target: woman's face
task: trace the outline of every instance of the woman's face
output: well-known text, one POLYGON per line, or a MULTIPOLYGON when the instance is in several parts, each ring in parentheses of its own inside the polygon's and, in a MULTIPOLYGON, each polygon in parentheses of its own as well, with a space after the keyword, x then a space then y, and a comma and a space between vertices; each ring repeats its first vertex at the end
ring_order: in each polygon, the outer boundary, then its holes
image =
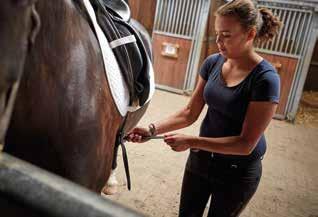
POLYGON ((221 54, 227 58, 236 58, 242 56, 242 54, 252 48, 253 42, 250 31, 245 30, 241 25, 238 20, 234 17, 226 16, 218 16, 217 14, 215 22, 216 42, 219 50, 221 54))

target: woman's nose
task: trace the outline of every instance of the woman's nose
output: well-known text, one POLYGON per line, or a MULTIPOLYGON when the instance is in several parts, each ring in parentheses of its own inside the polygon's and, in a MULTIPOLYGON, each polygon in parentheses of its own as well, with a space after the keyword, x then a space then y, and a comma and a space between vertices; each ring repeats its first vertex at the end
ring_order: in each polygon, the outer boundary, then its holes
POLYGON ((216 43, 220 43, 221 41, 220 36, 218 34, 216 37, 216 43))

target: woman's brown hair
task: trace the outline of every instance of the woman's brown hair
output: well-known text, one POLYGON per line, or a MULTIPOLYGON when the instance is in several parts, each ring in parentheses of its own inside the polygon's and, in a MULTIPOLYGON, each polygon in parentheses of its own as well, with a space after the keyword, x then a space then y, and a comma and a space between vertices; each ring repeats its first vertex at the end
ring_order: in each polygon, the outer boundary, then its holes
POLYGON ((255 41, 260 42, 264 42, 272 40, 273 38, 278 32, 282 24, 277 17, 273 15, 273 14, 269 9, 265 8, 261 8, 259 9, 255 7, 254 3, 250 0, 234 0, 222 6, 216 11, 216 15, 223 16, 234 16, 238 18, 238 20, 243 27, 248 30, 255 27, 257 32, 255 39, 255 41))

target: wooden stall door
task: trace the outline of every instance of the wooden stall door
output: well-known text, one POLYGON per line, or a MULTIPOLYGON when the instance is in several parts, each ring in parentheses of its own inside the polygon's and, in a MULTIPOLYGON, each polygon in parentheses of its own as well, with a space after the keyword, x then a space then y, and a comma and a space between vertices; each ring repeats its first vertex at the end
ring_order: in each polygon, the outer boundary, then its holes
POLYGON ((155 83, 161 85, 169 87, 176 89, 182 90, 184 85, 190 52, 191 46, 192 41, 187 39, 180 38, 154 33, 153 36, 154 63, 155 79, 155 83), (163 49, 163 43, 168 43, 178 45, 178 53, 177 57, 170 57, 162 55, 163 49))
POLYGON ((286 57, 269 54, 259 53, 262 57, 272 63, 273 66, 275 66, 280 76, 281 83, 280 98, 280 102, 277 109, 276 113, 278 118, 285 119, 286 117, 286 107, 288 102, 288 98, 291 90, 293 81, 295 74, 298 61, 298 59, 289 57, 286 57))

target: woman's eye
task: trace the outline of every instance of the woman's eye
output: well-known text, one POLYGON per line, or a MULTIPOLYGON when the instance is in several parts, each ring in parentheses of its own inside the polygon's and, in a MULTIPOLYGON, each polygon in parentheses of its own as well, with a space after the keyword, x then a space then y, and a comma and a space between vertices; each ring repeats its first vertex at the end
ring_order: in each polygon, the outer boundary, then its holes
POLYGON ((231 37, 231 35, 226 33, 215 33, 215 35, 220 37, 227 38, 231 37))

